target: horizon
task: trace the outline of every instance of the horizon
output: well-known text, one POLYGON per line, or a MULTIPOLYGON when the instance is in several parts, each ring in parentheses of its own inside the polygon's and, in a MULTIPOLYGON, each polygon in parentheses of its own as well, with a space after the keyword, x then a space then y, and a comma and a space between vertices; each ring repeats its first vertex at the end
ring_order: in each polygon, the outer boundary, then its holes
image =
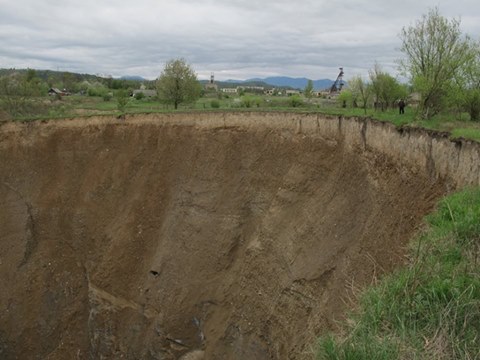
MULTIPOLYGON (((97 74, 89 72, 75 72, 66 70, 46 69, 24 68, 0 68, 0 70, 24 71, 31 70, 43 72, 44 71, 58 72, 59 73, 65 72, 74 74, 95 76, 103 78, 110 78, 117 79, 128 78, 141 78, 146 81, 154 81, 158 78, 149 79, 144 77, 140 75, 130 74, 125 74, 118 76, 113 76, 109 74, 97 74)), ((315 81, 321 81, 325 80, 334 81, 336 79, 328 78, 311 79, 304 76, 292 76, 278 75, 276 76, 270 76, 261 78, 257 77, 251 77, 244 79, 217 79, 215 76, 215 81, 224 82, 233 82, 240 81, 238 82, 253 81, 257 80, 261 81, 270 78, 286 78, 294 80, 303 80, 303 79, 315 81)), ((198 81, 209 81, 210 77, 203 79, 197 77, 198 81)))

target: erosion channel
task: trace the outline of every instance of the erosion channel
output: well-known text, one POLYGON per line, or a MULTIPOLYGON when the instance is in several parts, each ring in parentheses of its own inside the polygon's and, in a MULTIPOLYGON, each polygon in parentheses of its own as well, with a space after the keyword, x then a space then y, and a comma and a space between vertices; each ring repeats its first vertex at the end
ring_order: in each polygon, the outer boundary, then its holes
POLYGON ((111 117, 6 123, 0 127, 0 359, 309 359, 317 336, 335 328, 359 288, 402 263, 406 243, 422 225, 422 217, 431 210, 439 196, 458 187, 478 183, 478 169, 470 165, 478 160, 478 146, 466 142, 454 143, 442 136, 419 131, 400 131, 389 125, 367 120, 322 117, 318 115, 242 113, 187 113, 171 115, 137 115, 121 120, 111 117))

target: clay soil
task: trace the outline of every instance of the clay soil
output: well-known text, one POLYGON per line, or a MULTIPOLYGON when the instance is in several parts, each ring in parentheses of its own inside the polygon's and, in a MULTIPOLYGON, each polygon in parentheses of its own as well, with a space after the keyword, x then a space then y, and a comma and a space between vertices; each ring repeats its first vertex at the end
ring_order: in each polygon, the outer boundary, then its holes
POLYGON ((265 128, 236 128, 200 129, 193 126, 142 124, 127 121, 102 124, 84 121, 85 126, 45 126, 39 123, 14 131, 0 131, 0 359, 311 359, 316 337, 337 327, 337 322, 354 303, 355 292, 402 262, 406 243, 421 226, 422 218, 432 207, 446 186, 390 161, 385 156, 362 149, 347 151, 342 141, 327 141, 305 135, 265 128))

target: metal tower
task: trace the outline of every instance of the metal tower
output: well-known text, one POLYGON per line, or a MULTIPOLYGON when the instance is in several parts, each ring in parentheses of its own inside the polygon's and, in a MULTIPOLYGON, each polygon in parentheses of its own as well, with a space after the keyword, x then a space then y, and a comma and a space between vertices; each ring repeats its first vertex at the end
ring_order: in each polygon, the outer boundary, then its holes
POLYGON ((342 67, 339 68, 340 71, 337 77, 330 90, 330 93, 336 93, 341 91, 344 84, 343 79, 344 72, 342 67))

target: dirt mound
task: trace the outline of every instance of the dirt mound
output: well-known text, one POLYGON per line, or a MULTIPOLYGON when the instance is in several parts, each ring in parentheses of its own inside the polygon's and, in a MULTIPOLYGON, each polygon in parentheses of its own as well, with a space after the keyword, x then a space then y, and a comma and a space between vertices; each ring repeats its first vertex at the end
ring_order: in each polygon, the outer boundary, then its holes
POLYGON ((352 292, 401 261, 404 246, 445 188, 442 182, 392 162, 384 155, 359 149, 347 150, 344 143, 266 127, 253 128, 229 127, 203 130, 194 126, 130 122, 92 123, 81 126, 34 125, 0 134, 0 310, 0 357, 4 359, 203 359, 308 359, 316 336, 333 327, 342 316, 352 292))

